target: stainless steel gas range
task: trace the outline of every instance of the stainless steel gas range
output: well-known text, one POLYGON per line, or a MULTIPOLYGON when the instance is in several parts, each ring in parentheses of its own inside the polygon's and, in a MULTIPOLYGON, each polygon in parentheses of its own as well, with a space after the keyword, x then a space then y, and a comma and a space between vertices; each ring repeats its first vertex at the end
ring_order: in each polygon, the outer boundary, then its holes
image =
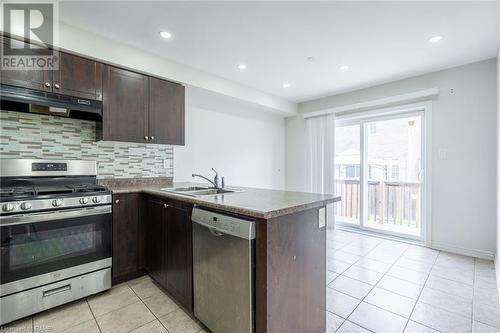
POLYGON ((96 183, 96 165, 95 161, 57 160, 3 159, 0 162, 0 235, 1 239, 0 302, 0 325, 111 288, 112 238, 112 200, 110 191, 96 183))

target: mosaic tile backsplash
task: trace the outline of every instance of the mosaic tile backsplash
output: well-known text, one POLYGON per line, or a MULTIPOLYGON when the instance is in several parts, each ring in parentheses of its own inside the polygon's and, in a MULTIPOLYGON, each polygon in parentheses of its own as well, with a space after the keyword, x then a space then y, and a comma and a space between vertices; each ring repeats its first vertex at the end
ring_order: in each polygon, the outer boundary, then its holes
POLYGON ((98 167, 98 179, 119 178, 164 177, 173 177, 173 168, 164 168, 164 160, 168 160, 168 166, 173 166, 173 147, 168 145, 127 143, 96 141, 96 122, 90 121, 9 111, 1 110, 0 115, 0 157, 6 158, 74 159, 96 160, 98 167))

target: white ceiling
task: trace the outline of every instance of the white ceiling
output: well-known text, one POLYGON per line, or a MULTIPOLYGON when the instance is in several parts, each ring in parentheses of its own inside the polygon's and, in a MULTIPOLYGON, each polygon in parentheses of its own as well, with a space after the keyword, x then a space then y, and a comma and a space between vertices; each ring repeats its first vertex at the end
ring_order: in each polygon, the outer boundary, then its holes
POLYGON ((257 2, 60 2, 60 19, 74 26, 136 47, 288 100, 298 102, 494 57, 497 51, 499 36, 499 3, 493 2, 257 2), (159 30, 167 30, 173 34, 172 40, 162 40, 158 34, 159 30), (441 42, 432 45, 427 40, 435 35, 445 36, 441 42), (237 71, 238 63, 244 63, 249 67, 244 71, 237 71), (351 68, 343 73, 339 67, 345 64, 351 68), (308 56, 315 56, 316 62, 306 62, 308 56), (285 90, 282 86, 285 81, 292 85, 285 90))

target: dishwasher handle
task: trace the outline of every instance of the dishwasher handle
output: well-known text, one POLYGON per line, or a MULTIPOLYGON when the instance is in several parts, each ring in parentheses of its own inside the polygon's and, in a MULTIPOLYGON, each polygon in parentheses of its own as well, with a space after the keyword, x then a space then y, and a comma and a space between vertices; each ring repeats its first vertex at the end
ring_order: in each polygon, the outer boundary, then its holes
POLYGON ((192 221, 209 229, 213 236, 229 235, 249 240, 255 239, 255 221, 222 214, 195 207, 192 213, 192 221))

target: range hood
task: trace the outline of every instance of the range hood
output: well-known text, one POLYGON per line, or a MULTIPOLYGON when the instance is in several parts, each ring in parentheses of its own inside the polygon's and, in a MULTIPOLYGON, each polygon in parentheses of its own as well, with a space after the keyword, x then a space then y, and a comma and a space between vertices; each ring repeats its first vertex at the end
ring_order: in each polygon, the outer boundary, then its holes
POLYGON ((40 113, 66 117, 90 120, 102 121, 102 102, 95 100, 63 95, 20 87, 16 87, 2 84, 0 90, 0 97, 2 104, 2 109, 25 112, 40 113))

